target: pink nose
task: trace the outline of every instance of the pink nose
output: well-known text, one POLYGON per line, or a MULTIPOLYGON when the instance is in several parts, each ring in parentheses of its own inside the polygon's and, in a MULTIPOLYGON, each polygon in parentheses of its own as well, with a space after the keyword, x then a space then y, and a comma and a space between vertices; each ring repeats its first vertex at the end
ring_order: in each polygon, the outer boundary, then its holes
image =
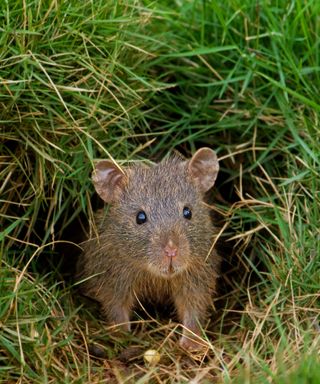
POLYGON ((166 256, 171 258, 176 257, 178 253, 178 249, 170 239, 164 249, 166 256))

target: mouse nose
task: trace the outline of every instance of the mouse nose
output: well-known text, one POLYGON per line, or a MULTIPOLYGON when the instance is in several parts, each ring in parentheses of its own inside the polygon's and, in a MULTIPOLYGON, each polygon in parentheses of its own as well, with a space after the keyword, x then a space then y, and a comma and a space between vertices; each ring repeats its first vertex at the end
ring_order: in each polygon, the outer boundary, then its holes
POLYGON ((173 258, 177 256, 178 252, 178 248, 177 247, 173 242, 172 240, 169 240, 165 247, 164 246, 164 251, 167 257, 173 258))

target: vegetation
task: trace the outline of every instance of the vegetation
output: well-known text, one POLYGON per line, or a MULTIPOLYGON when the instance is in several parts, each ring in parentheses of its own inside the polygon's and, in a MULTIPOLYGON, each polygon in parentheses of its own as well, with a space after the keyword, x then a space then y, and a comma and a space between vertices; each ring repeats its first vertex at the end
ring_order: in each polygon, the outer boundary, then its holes
POLYGON ((101 382, 210 383, 317 383, 319 374, 320 210, 320 105, 319 2, 315 0, 278 1, 220 0, 193 1, 105 0, 66 1, 10 0, 0 4, 0 161, 0 253, 0 381, 8 383, 90 383, 101 382), (109 332, 93 304, 84 305, 70 279, 64 279, 63 258, 67 258, 68 232, 78 230, 80 223, 91 222, 95 202, 90 177, 94 159, 112 157, 120 162, 158 158, 175 149, 187 155, 203 144, 216 149, 220 159, 221 169, 214 195, 214 209, 221 216, 220 247, 225 260, 220 294, 206 334, 208 348, 203 354, 187 354, 176 345, 181 328, 175 323, 137 315, 133 335, 122 338, 109 332), (147 366, 141 357, 146 349, 158 349, 162 358, 157 366, 147 366))

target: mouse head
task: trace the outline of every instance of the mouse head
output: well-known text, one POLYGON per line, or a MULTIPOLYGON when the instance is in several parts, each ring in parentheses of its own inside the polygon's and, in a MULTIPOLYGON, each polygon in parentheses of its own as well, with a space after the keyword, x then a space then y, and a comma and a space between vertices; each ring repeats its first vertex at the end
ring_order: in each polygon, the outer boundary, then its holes
POLYGON ((126 167, 122 170, 114 163, 108 160, 98 162, 93 177, 93 181, 96 191, 104 201, 112 205, 109 215, 108 235, 111 239, 111 233, 116 233, 114 243, 123 238, 130 246, 126 253, 132 252, 131 260, 139 260, 138 265, 158 276, 170 278, 185 270, 206 257, 211 247, 212 231, 212 226, 210 218, 210 209, 203 202, 203 196, 214 184, 219 169, 217 157, 214 151, 208 148, 201 148, 188 161, 176 156, 164 160, 160 163, 153 166, 138 165, 126 167))

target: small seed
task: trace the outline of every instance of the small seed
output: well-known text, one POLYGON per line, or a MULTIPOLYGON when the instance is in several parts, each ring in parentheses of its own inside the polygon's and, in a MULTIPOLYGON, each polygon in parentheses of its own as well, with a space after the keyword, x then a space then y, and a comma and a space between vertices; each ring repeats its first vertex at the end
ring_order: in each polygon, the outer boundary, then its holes
POLYGON ((151 349, 149 350, 147 350, 144 354, 144 360, 147 365, 155 365, 158 363, 159 363, 161 357, 159 352, 155 350, 151 349))

